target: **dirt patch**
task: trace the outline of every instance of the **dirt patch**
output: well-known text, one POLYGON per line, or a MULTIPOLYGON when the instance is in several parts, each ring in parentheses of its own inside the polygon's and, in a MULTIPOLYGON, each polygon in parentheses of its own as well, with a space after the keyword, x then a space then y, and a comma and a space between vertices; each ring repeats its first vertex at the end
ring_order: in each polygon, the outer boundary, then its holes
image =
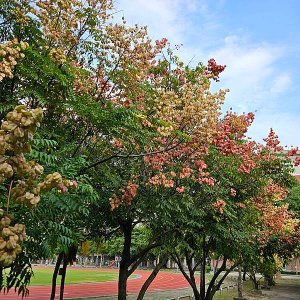
POLYGON ((252 294, 253 293, 246 294, 246 299, 249 300, 258 300, 256 299, 263 300, 271 300, 269 299, 276 300, 299 300, 300 298, 300 284, 298 283, 293 284, 287 283, 281 283, 268 290, 264 290, 262 291, 262 295, 252 294))

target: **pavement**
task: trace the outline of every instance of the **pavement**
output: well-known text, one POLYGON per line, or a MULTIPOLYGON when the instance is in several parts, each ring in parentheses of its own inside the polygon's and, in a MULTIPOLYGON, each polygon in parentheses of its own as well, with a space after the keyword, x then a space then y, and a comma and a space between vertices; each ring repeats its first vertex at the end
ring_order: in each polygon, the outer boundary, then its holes
MULTIPOLYGON (((192 295, 193 293, 188 283, 180 273, 165 272, 161 271, 150 286, 143 300, 164 300, 172 298, 177 298, 181 296, 192 295)), ((111 281, 109 282, 88 283, 78 284, 70 284, 65 286, 65 299, 115 300, 117 299, 117 281, 111 281)), ((263 295, 250 294, 246 295, 246 300, 300 300, 300 275, 282 275, 282 279, 286 279, 288 283, 282 283, 277 285, 269 290, 263 290, 263 295), (293 280, 297 280, 298 281, 294 283, 293 280)), ((146 278, 150 275, 150 271, 138 270, 134 273, 137 276, 128 280, 128 300, 135 300, 140 289, 146 278)), ((51 287, 49 286, 31 286, 28 300, 48 300, 49 298, 51 287)), ((11 292, 7 295, 0 294, 0 300, 22 300, 15 293, 11 292)), ((227 283, 236 280, 238 273, 233 272, 227 280, 226 278, 227 283)), ((96 271, 101 271, 101 269, 97 269, 96 271)), ((118 270, 114 270, 113 271, 118 272, 118 270)), ((108 271, 106 269, 102 271, 108 271)))
POLYGON ((300 298, 300 283, 280 283, 273 287, 272 286, 270 290, 263 290, 262 294, 261 296, 257 295, 258 296, 247 295, 245 298, 248 300, 258 300, 256 299, 263 300, 299 300, 300 298))

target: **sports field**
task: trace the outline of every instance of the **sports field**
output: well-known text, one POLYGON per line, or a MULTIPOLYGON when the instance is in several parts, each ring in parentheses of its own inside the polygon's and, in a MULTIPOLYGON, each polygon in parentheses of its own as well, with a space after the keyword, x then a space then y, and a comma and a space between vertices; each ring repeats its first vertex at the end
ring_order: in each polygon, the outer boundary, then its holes
MULTIPOLYGON (((71 299, 106 296, 110 296, 115 299, 118 292, 118 269, 110 269, 76 268, 68 267, 65 290, 64 294, 66 299, 71 299)), ((49 300, 49 296, 51 292, 51 278, 53 271, 53 267, 47 266, 49 267, 35 267, 35 278, 29 288, 30 293, 29 300, 49 300)), ((155 292, 178 289, 186 288, 189 286, 187 281, 180 273, 160 272, 159 273, 149 288, 149 292, 155 292)), ((150 271, 137 270, 128 281, 128 288, 127 290, 129 294, 137 294, 140 290, 145 281, 151 273, 150 271)), ((0 300, 21 300, 21 297, 18 297, 13 290, 7 295, 0 294, 0 300)), ((57 294, 59 293, 59 279, 58 277, 57 294)))
MULTIPOLYGON (((118 277, 118 273, 107 270, 107 272, 103 271, 99 272, 99 269, 87 268, 76 268, 68 267, 66 277, 66 284, 86 283, 89 282, 98 282, 115 281, 118 277)), ((40 267, 34 267, 34 276, 31 281, 31 286, 42 285, 51 285, 52 276, 54 268, 46 267, 48 268, 40 267)), ((57 277, 60 279, 60 276, 57 277)))

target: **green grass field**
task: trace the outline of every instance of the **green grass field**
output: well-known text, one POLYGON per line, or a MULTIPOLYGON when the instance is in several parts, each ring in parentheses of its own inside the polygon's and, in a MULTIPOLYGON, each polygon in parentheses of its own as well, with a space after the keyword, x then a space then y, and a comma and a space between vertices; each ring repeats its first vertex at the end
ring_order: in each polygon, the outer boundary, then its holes
POLYGON ((284 277, 280 279, 276 279, 275 281, 276 283, 280 283, 295 284, 300 284, 300 276, 298 279, 294 279, 284 278, 284 277))
MULTIPOLYGON (((109 271, 105 272, 95 269, 85 269, 67 268, 66 284, 68 284, 94 282, 113 281, 118 279, 118 273, 109 271)), ((34 267, 34 276, 31 280, 31 285, 51 285, 52 276, 54 268, 48 267, 46 268, 34 267)), ((61 278, 58 276, 58 280, 61 278)))

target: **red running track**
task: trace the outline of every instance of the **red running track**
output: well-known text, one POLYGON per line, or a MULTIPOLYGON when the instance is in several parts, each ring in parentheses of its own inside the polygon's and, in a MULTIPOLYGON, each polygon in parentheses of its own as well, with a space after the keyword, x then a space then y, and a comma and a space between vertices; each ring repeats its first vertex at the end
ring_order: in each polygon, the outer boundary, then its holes
MULTIPOLYGON (((117 281, 110 281, 108 282, 91 283, 73 284, 66 285, 64 293, 66 299, 85 297, 92 297, 110 295, 117 295, 117 281)), ((157 276, 150 286, 148 290, 154 292, 156 291, 171 290, 189 287, 189 285, 185 278, 180 274, 165 272, 159 272, 157 276)), ((141 287, 151 272, 147 271, 138 270, 134 273, 137 277, 128 280, 128 287, 127 289, 128 293, 138 293, 141 287)), ((51 288, 50 286, 33 286, 29 287, 30 293, 28 300, 49 300, 51 288)), ((20 300, 22 299, 12 292, 6 295, 0 294, 0 300, 20 300)), ((95 269, 95 271, 103 271, 107 272, 108 269, 95 269)), ((109 272, 118 272, 118 270, 109 270, 109 272)), ((57 296, 60 294, 57 288, 57 296)))

